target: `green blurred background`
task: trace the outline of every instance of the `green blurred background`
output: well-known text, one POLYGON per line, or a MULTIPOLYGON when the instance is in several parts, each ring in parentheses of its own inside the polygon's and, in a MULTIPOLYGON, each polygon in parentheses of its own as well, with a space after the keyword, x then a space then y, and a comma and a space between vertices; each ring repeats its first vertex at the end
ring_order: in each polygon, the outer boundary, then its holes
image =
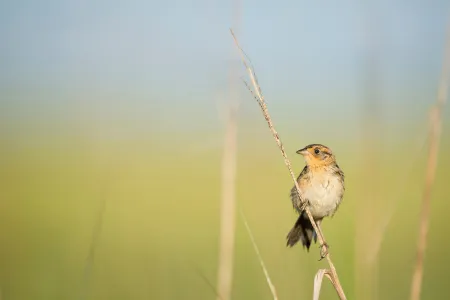
MULTIPOLYGON (((282 158, 257 105, 240 80, 245 74, 227 29, 232 25, 254 64, 274 122, 298 175, 305 163, 294 151, 310 143, 321 143, 331 147, 346 175, 346 193, 338 214, 322 223, 342 285, 349 299, 403 299, 408 297, 414 262, 427 153, 428 113, 437 96, 450 4, 445 1, 421 1, 316 3, 288 1, 281 3, 248 1, 140 2, 98 2, 42 1, 2 2, 0 6, 2 45, 0 52, 0 164, 0 299, 211 299, 215 296, 218 260, 222 163, 228 102, 239 103, 237 118, 236 203, 246 216, 280 299, 311 299, 316 270, 326 267, 315 245, 308 254, 300 247, 286 248, 285 236, 297 218, 288 196, 292 183, 282 158)), ((449 111, 445 109, 437 176, 433 190, 430 227, 423 285, 423 299, 450 298, 447 276, 450 246, 447 240, 450 161, 449 111)), ((271 299, 271 295, 239 213, 236 219, 236 231, 232 299, 271 299)), ((323 299, 336 297, 329 282, 323 283, 323 299)))

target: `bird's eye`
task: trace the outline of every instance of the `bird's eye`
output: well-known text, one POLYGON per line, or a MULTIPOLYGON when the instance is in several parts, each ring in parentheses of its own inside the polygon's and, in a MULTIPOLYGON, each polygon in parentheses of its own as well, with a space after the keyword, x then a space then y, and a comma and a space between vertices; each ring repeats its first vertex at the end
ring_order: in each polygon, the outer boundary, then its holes
POLYGON ((314 151, 315 154, 319 154, 320 151, 317 147, 314 151))

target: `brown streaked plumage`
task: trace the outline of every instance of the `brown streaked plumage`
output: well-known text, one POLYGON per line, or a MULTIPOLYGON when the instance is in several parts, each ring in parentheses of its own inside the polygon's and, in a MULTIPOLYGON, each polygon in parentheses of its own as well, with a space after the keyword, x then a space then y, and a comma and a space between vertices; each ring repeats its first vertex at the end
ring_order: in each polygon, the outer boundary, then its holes
MULTIPOLYGON (((301 192, 302 198, 307 201, 307 205, 321 233, 320 224, 323 218, 329 216, 333 216, 337 210, 342 200, 345 189, 344 182, 344 174, 337 164, 335 157, 331 150, 326 146, 319 144, 311 144, 296 152, 305 158, 306 165, 298 177, 297 180, 301 192)), ((290 196, 294 207, 300 215, 294 226, 287 235, 287 245, 292 247, 300 240, 303 246, 309 251, 312 240, 317 241, 317 235, 306 213, 303 209, 295 185, 291 190, 290 196)))

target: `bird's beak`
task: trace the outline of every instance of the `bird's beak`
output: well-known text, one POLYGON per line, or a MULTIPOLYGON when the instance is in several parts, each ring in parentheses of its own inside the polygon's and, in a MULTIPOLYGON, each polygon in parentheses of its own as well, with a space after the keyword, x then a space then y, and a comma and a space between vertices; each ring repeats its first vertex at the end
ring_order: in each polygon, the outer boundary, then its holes
POLYGON ((300 154, 304 156, 307 155, 309 155, 309 153, 306 148, 302 148, 302 149, 296 151, 297 154, 300 154))

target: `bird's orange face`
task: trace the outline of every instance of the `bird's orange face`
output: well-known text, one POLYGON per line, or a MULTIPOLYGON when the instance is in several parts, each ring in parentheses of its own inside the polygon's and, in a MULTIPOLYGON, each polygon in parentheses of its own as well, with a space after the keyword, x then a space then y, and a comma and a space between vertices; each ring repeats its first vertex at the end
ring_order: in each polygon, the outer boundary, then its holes
POLYGON ((335 158, 331 150, 327 147, 323 145, 319 144, 311 144, 295 152, 304 156, 307 166, 325 166, 330 164, 335 163, 335 158))

